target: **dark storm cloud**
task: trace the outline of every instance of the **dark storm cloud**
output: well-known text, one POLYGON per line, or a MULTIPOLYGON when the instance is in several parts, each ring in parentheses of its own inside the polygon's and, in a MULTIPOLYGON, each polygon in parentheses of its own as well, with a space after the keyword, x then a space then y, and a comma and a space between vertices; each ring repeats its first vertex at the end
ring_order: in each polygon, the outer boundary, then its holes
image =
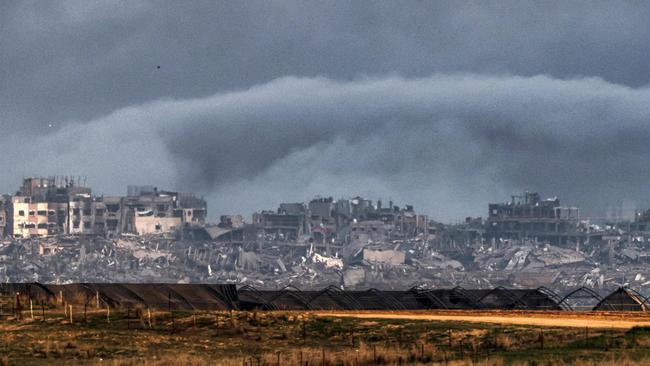
MULTIPOLYGON (((130 183, 156 182, 162 185, 208 193, 213 213, 248 212, 287 200, 307 199, 321 192, 343 197, 358 193, 371 197, 414 203, 441 220, 482 213, 488 200, 502 200, 518 190, 530 189, 559 195, 588 209, 599 209, 595 198, 611 203, 608 198, 641 200, 650 193, 647 182, 650 177, 643 158, 650 153, 650 109, 650 89, 620 86, 598 79, 561 80, 548 77, 493 77, 473 75, 437 75, 425 78, 405 79, 396 77, 343 82, 322 78, 283 78, 242 91, 221 93, 206 98, 165 100, 122 109, 101 118, 68 126, 35 142, 41 151, 51 152, 50 156, 26 159, 22 165, 4 167, 11 177, 26 173, 22 170, 54 173, 77 167, 92 178, 92 184, 103 193, 130 183)), ((8 151, 23 151, 28 141, 18 139, 9 144, 8 151)), ((9 153, 8 161, 20 161, 22 153, 9 153)))
POLYGON ((210 196, 211 213, 248 212, 261 207, 273 208, 281 200, 307 199, 318 193, 347 196, 357 193, 415 203, 439 219, 482 214, 488 201, 505 199, 518 190, 539 190, 595 211, 600 200, 609 204, 625 198, 646 204, 648 175, 643 162, 648 153, 648 85, 650 80, 648 4, 640 2, 363 2, 239 2, 89 1, 23 2, 2 1, 0 7, 0 144, 3 148, 1 191, 12 191, 23 174, 87 174, 98 192, 121 193, 127 184, 147 184, 202 191, 210 196))
POLYGON ((543 74, 561 78, 580 77, 600 77, 611 82, 633 86, 645 85, 649 82, 650 26, 647 16, 650 6, 642 2, 449 2, 341 2, 265 1, 225 2, 133 1, 89 2, 80 0, 55 2, 3 1, 0 5, 0 103, 4 125, 25 131, 54 122, 60 125, 72 120, 88 120, 122 107, 166 97, 189 98, 260 84, 284 76, 326 77, 338 80, 352 80, 360 76, 400 75, 406 77, 422 77, 437 73, 462 72, 529 76, 543 74))

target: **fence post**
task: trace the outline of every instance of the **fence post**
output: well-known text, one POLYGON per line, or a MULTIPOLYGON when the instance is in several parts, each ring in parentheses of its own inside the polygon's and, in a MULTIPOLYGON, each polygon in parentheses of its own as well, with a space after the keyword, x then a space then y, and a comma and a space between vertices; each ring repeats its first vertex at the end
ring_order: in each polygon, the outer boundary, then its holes
POLYGON ((168 309, 172 323, 172 332, 176 331, 175 330, 175 324, 174 313, 173 313, 171 297, 171 292, 168 292, 168 309))
POLYGON ((373 345, 373 360, 374 364, 377 364, 377 358, 376 349, 376 345, 373 345))
POLYGON ((73 309, 72 305, 69 305, 69 310, 70 324, 73 324, 73 312, 72 308, 73 309))
POLYGON ((174 315, 173 311, 170 311, 170 313, 172 324, 172 334, 175 330, 175 322, 174 315))
POLYGON ((17 291, 16 294, 15 310, 16 320, 20 319, 22 314, 21 313, 22 311, 20 303, 20 295, 17 291))

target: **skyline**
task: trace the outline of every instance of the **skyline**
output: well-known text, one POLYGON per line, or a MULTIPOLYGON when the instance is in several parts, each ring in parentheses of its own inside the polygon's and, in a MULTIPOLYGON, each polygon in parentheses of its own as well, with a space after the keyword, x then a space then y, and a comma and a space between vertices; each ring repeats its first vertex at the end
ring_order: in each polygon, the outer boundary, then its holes
MULTIPOLYGON (((21 191, 28 180, 48 180, 51 187, 81 187, 90 191, 90 197, 99 202, 106 198, 112 199, 122 197, 129 197, 135 195, 135 192, 159 192, 163 194, 175 193, 188 194, 195 198, 196 193, 187 191, 175 191, 152 185, 127 185, 121 193, 109 195, 95 190, 87 182, 89 177, 83 176, 39 176, 23 176, 23 186, 18 186, 16 190, 9 192, 0 192, 0 196, 14 197, 22 195, 21 191)), ((399 208, 408 207, 415 208, 414 213, 428 215, 411 202, 394 202, 392 196, 384 197, 364 197, 357 194, 335 197, 323 192, 310 197, 297 197, 281 202, 276 202, 270 207, 258 207, 251 212, 234 212, 208 211, 207 222, 212 223, 217 222, 222 215, 229 216, 241 215, 246 222, 248 217, 257 213, 280 211, 282 205, 298 203, 306 205, 311 201, 323 199, 329 199, 336 203, 338 201, 353 201, 358 199, 367 200, 376 208, 399 208)), ((607 207, 606 216, 595 217, 583 215, 579 218, 595 223, 616 222, 636 219, 636 215, 650 210, 643 207, 633 207, 633 203, 629 201, 623 201, 620 205, 607 207)), ((508 204, 517 200, 521 200, 531 192, 543 201, 553 201, 557 200, 561 203, 560 207, 580 209, 581 208, 567 203, 559 197, 539 195, 539 192, 524 191, 513 193, 508 199, 486 202, 482 204, 508 204)), ((439 223, 456 224, 461 223, 467 219, 485 218, 489 216, 489 212, 483 212, 487 215, 481 214, 476 216, 466 215, 444 221, 434 217, 428 218, 439 223)), ((196 197, 202 199, 205 197, 199 195, 196 197)))

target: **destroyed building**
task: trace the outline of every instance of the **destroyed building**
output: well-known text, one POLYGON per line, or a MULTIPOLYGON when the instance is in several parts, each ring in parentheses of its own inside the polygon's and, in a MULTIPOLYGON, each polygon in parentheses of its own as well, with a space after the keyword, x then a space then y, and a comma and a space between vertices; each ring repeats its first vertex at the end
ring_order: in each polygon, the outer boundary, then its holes
POLYGON ((309 225, 306 219, 306 214, 293 212, 280 211, 276 212, 270 211, 261 211, 263 212, 253 214, 253 224, 260 230, 260 234, 265 238, 274 240, 293 241, 297 240, 305 233, 309 231, 309 225))
POLYGON ((23 179, 23 183, 17 192, 7 200, 3 200, 0 216, 3 222, 4 234, 16 238, 45 237, 55 235, 96 235, 110 237, 125 233, 145 234, 171 232, 184 226, 204 224, 207 212, 207 205, 204 200, 196 198, 191 194, 163 191, 159 192, 155 187, 130 187, 126 197, 110 197, 94 196, 90 188, 80 184, 80 180, 68 177, 29 177, 23 179))
POLYGON ((633 236, 633 240, 641 243, 644 242, 648 242, 650 238, 650 209, 648 210, 644 210, 640 212, 636 212, 633 220, 625 220, 609 221, 605 223, 605 228, 618 233, 627 233, 633 236))
POLYGON ((268 289, 277 289, 289 286, 311 289, 333 285, 349 290, 381 289, 400 290, 414 285, 431 290, 460 286, 478 289, 505 287, 528 289, 544 286, 556 291, 583 286, 603 292, 629 284, 641 290, 650 290, 649 213, 641 212, 634 221, 609 223, 601 227, 581 218, 578 209, 562 206, 557 198, 542 201, 537 193, 528 193, 503 204, 489 204, 488 218, 466 218, 462 223, 444 224, 430 220, 409 204, 402 207, 360 197, 335 199, 319 197, 303 202, 280 203, 276 210, 256 212, 248 224, 241 215, 221 215, 217 223, 206 222, 206 202, 189 194, 160 190, 151 186, 131 186, 125 196, 96 196, 79 179, 49 178, 26 178, 16 194, 0 200, 0 220, 5 214, 5 239, 0 241, 0 282, 40 281, 48 283, 107 282, 234 283, 268 289))
POLYGON ((166 233, 173 232, 179 229, 195 225, 204 225, 207 214, 207 203, 202 199, 196 197, 192 194, 167 191, 159 191, 156 187, 148 186, 129 186, 127 194, 121 201, 122 209, 126 219, 122 227, 125 232, 135 233, 140 235, 166 233))
POLYGON ((291 241, 299 241, 307 239, 317 245, 322 245, 338 243, 344 244, 365 239, 361 236, 357 235, 367 230, 367 234, 376 233, 385 233, 379 239, 370 237, 369 240, 376 242, 384 240, 401 239, 428 234, 429 230, 429 221, 426 215, 419 215, 414 212, 413 206, 407 205, 404 209, 397 206, 382 207, 381 199, 375 205, 372 201, 357 197, 350 200, 316 197, 307 204, 301 203, 281 203, 277 211, 262 211, 253 214, 252 223, 259 229, 261 237, 274 240, 291 241))
POLYGON ((5 236, 7 233, 8 208, 11 200, 11 196, 2 195, 4 196, 0 196, 0 238, 5 236))
POLYGON ((334 238, 337 227, 336 226, 336 221, 334 218, 334 210, 335 204, 332 197, 325 198, 317 197, 309 202, 308 208, 309 210, 309 222, 313 239, 317 243, 322 243, 331 242, 334 238))
POLYGON ((15 238, 41 237, 59 234, 73 234, 92 233, 94 228, 94 201, 92 197, 90 188, 85 187, 72 178, 38 177, 24 178, 22 185, 9 201, 7 226, 9 235, 15 238))
POLYGON ((522 196, 512 196, 511 202, 490 204, 487 222, 486 234, 488 239, 513 239, 517 240, 532 239, 560 245, 566 245, 570 243, 581 243, 587 240, 588 234, 579 227, 580 221, 579 208, 573 207, 561 206, 558 198, 553 198, 542 200, 538 193, 525 192, 522 196))

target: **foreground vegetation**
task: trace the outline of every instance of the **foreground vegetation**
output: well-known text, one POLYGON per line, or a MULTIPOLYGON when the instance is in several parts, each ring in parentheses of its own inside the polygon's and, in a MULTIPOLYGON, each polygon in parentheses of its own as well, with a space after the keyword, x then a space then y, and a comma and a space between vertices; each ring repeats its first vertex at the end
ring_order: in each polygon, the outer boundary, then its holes
POLYGON ((303 312, 154 312, 142 309, 123 311, 100 309, 81 311, 73 309, 72 319, 68 308, 64 313, 61 308, 24 311, 18 320, 16 314, 0 315, 0 330, 2 336, 0 365, 48 365, 52 364, 119 365, 333 365, 422 365, 426 364, 455 365, 640 365, 650 363, 650 328, 634 328, 629 330, 557 328, 453 322, 433 322, 408 320, 323 317, 303 312))

